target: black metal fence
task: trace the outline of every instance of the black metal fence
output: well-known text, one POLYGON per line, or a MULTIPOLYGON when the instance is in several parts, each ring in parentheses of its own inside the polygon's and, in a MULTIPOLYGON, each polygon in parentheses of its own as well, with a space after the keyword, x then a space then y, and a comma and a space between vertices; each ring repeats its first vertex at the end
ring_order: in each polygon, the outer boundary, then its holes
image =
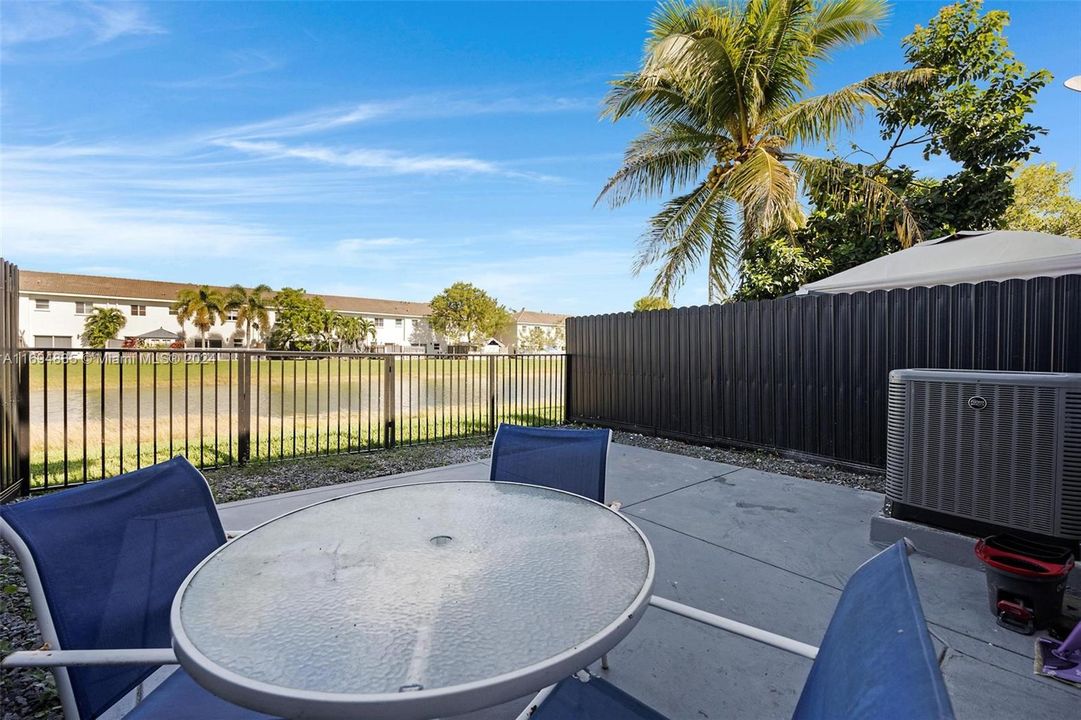
POLYGON ((20 377, 19 353, 18 267, 0 257, 0 503, 26 490, 25 464, 20 463, 19 381, 20 377))
POLYGON ((908 367, 1081 372, 1081 275, 865 293, 807 296, 670 310, 569 318, 567 325, 567 353, 570 358, 567 421, 584 422, 698 442, 769 448, 852 465, 883 468, 885 460, 888 371, 908 367))
POLYGON ((27 415, 20 419, 27 435, 29 491, 36 492, 107 477, 157 462, 180 453, 203 469, 243 462, 356 452, 491 434, 501 421, 537 425, 563 422, 565 359, 562 355, 419 355, 291 352, 256 350, 43 349, 22 351, 27 415))

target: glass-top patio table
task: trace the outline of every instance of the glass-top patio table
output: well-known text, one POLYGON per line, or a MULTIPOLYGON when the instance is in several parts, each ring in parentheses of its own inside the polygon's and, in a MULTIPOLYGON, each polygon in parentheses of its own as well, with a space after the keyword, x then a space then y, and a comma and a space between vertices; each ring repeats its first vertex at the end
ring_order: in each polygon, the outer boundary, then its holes
POLYGON ((536 486, 480 481, 423 483, 370 490, 302 508, 264 524, 221 547, 194 570, 180 588, 170 611, 175 650, 182 667, 207 689, 236 704, 288 718, 358 718, 406 720, 441 717, 490 706, 534 692, 577 671, 614 647, 638 623, 652 592, 654 565, 651 547, 639 529, 618 512, 580 496, 536 486))

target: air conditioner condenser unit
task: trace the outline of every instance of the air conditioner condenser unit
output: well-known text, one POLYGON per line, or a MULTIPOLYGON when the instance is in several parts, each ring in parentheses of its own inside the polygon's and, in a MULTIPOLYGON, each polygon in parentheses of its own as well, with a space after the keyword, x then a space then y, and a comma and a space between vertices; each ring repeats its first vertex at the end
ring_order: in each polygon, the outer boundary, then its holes
POLYGON ((890 372, 887 441, 886 514, 896 517, 921 520, 969 533, 1010 530, 1075 541, 1081 539, 1081 374, 954 370, 908 369, 890 372))

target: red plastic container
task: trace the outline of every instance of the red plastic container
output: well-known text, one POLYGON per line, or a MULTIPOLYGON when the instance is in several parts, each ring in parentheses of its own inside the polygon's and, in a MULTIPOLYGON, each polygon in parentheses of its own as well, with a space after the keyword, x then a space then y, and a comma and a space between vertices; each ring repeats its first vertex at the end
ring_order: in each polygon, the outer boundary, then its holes
POLYGON ((1002 627, 1026 634, 1046 627, 1060 615, 1067 576, 1075 565, 1071 550, 1010 535, 997 535, 981 540, 976 544, 975 553, 985 567, 990 607, 1002 627))

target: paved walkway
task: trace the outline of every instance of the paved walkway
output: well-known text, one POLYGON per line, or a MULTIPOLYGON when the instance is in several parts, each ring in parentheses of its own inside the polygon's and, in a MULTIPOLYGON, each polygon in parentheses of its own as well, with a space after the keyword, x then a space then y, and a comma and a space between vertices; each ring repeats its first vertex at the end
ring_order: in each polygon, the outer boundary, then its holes
MULTIPOLYGON (((622 500, 624 509, 649 537, 657 557, 657 594, 815 644, 820 642, 843 584, 854 569, 878 550, 868 542, 870 517, 881 507, 882 495, 629 446, 612 445, 608 473, 608 500, 622 500)), ((790 717, 811 662, 651 608, 633 633, 612 653, 609 679, 675 720, 790 717)), ((1032 640, 999 628, 988 611, 983 573, 915 555, 911 562, 931 629, 948 646, 944 672, 958 718, 976 720, 1028 717, 1081 717, 1081 691, 1032 675, 1032 640)), ((487 479, 488 467, 484 461, 228 504, 219 508, 226 528, 241 531, 296 507, 375 486, 439 479, 487 479)), ((468 715, 469 720, 509 720, 525 705, 524 700, 468 715)))

